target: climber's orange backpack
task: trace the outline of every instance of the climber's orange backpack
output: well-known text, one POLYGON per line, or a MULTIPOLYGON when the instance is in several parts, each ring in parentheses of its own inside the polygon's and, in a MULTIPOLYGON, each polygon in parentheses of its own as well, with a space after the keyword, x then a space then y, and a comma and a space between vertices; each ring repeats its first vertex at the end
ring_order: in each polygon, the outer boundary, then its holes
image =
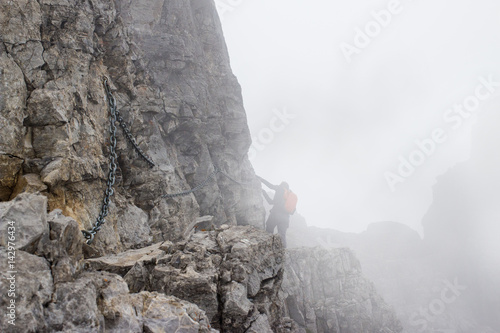
POLYGON ((295 213, 297 203, 298 199, 297 195, 290 190, 286 189, 285 190, 284 194, 285 204, 285 210, 291 215, 295 213))

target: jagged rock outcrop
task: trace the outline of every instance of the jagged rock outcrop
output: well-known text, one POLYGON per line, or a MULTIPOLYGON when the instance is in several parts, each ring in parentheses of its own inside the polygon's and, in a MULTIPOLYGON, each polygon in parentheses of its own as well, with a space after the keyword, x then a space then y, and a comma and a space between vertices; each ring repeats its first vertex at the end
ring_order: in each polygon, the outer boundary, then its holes
POLYGON ((204 311, 193 304, 165 294, 149 292, 130 293, 126 282, 116 273, 84 271, 81 235, 77 222, 56 210, 47 216, 46 211, 47 199, 43 196, 31 194, 21 194, 12 202, 0 203, 1 238, 0 269, 5 273, 12 270, 8 263, 13 261, 15 271, 0 279, 0 305, 4 310, 15 298, 15 326, 8 323, 5 313, 0 323, 0 331, 7 332, 173 332, 180 328, 184 332, 214 332, 204 311), (6 251, 7 225, 15 225, 19 242, 13 242, 16 246, 16 251, 6 251), (16 297, 9 296, 9 291, 14 292, 16 297), (13 260, 8 258, 14 256, 13 260))
POLYGON ((284 263, 284 252, 279 238, 252 227, 231 227, 223 224, 222 229, 195 233, 188 241, 177 243, 165 242, 140 250, 133 250, 114 256, 103 257, 86 260, 92 270, 104 270, 122 275, 132 292, 155 291, 178 297, 196 304, 205 311, 213 326, 225 332, 246 332, 251 331, 264 332, 254 327, 257 325, 269 332, 283 330, 282 309, 283 305, 278 295, 281 286, 284 263))
POLYGON ((115 193, 106 223, 96 239, 94 246, 101 254, 141 247, 166 239, 177 241, 183 238, 198 216, 211 215, 217 224, 262 226, 263 214, 259 185, 246 155, 251 142, 239 86, 229 67, 229 59, 213 0, 169 1, 39 0, 1 1, 0 5, 0 110, 0 200, 8 200, 23 192, 42 191, 47 195, 49 209, 61 209, 66 216, 73 217, 82 229, 88 229, 98 215, 105 187, 108 165, 108 106, 102 80, 104 76, 108 77, 121 114, 136 137, 140 146, 157 164, 152 170, 138 157, 122 134, 118 132, 118 174, 115 193), (242 186, 221 175, 202 190, 181 198, 161 199, 160 195, 189 189, 202 181, 214 170, 214 165, 248 185, 242 186), (129 230, 139 230, 132 236, 129 230))
MULTIPOLYGON (((12 201, 0 204, 1 229, 0 268, 5 272, 9 271, 6 251, 7 225, 11 222, 18 229, 15 255, 16 271, 15 277, 17 318, 15 328, 2 319, 0 330, 16 332, 65 332, 69 331, 94 332, 172 332, 183 326, 186 332, 208 332, 214 327, 224 332, 294 332, 294 322, 283 317, 283 303, 279 296, 284 267, 284 251, 279 237, 250 226, 230 227, 224 224, 220 230, 195 232, 187 241, 175 243, 167 241, 137 250, 131 250, 115 255, 84 260, 79 228, 75 220, 61 214, 60 209, 46 214, 47 198, 36 194, 21 194, 12 201)), ((10 301, 8 295, 9 281, 2 279, 0 283, 0 306, 6 308, 10 301)))
POLYGON ((317 248, 300 248, 287 250, 286 258, 287 262, 284 281, 282 287, 288 315, 309 332, 320 333, 334 332, 351 333, 381 333, 402 332, 402 326, 392 310, 377 293, 372 283, 362 276, 360 264, 350 249, 325 249, 317 248))
MULTIPOLYGON (((181 325, 188 332, 209 332, 215 329, 225 332, 254 332, 303 333, 307 329, 314 332, 397 332, 397 321, 369 282, 362 277, 359 264, 350 250, 293 249, 285 252, 279 236, 270 234, 251 226, 223 226, 210 231, 198 231, 185 241, 177 242, 164 241, 141 249, 133 249, 114 255, 84 259, 84 247, 77 222, 56 210, 46 214, 47 200, 43 195, 25 193, 8 202, 0 203, 0 240, 0 268, 8 272, 6 244, 7 225, 15 225, 18 230, 15 255, 16 267, 16 326, 14 332, 65 332, 69 331, 144 332, 172 332, 181 325)), ((1 279, 0 284, 0 306, 5 308, 10 301, 8 296, 9 280, 1 279)), ((1 332, 13 329, 3 320, 0 325, 1 332)))

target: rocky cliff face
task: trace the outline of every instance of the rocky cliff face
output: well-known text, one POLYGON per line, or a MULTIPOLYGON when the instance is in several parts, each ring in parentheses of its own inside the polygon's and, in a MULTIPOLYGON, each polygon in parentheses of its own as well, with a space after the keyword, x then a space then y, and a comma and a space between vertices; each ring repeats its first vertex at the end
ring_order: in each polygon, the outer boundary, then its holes
MULTIPOLYGON (((4 273, 10 270, 7 264, 7 221, 13 221, 18 229, 17 238, 15 286, 17 315, 16 326, 12 326, 2 319, 0 329, 4 332, 105 332, 184 332, 212 332, 215 328, 224 332, 292 332, 294 323, 283 316, 283 303, 278 295, 283 277, 284 254, 279 237, 268 234, 253 227, 230 227, 225 225, 220 229, 208 232, 197 232, 185 241, 177 243, 166 241, 141 249, 125 251, 119 254, 84 260, 80 232, 77 222, 56 210, 47 215, 47 198, 37 194, 21 194, 12 201, 0 204, 0 216, 2 223, 0 230, 1 247, 0 267, 4 273)), ((3 279, 0 283, 0 306, 5 310, 9 304, 8 291, 11 285, 3 279)))
POLYGON ((394 314, 377 294, 371 283, 362 276, 359 263, 350 250, 294 249, 285 253, 279 236, 270 234, 251 226, 222 226, 212 231, 198 231, 184 241, 176 242, 165 241, 143 248, 95 258, 84 259, 80 231, 76 221, 56 209, 47 215, 47 198, 39 194, 21 194, 11 201, 0 203, 0 217, 2 224, 0 231, 0 269, 5 272, 9 271, 7 245, 9 225, 16 225, 15 273, 12 280, 0 280, 0 307, 6 309, 10 302, 9 292, 13 282, 16 295, 16 325, 12 326, 4 319, 0 324, 0 330, 12 332, 175 332, 247 332, 252 333, 357 332, 401 332, 400 325, 394 314))
POLYGON ((250 138, 239 86, 229 67, 229 61, 215 7, 212 1, 33 1, 0 1, 0 27, 1 31, 0 60, 0 100, 2 112, 0 146, 0 198, 7 201, 23 191, 42 190, 47 194, 50 210, 58 208, 66 215, 74 218, 82 229, 88 229, 98 215, 104 190, 108 167, 109 111, 102 79, 108 76, 121 113, 141 147, 157 165, 151 169, 137 155, 119 131, 118 136, 118 174, 115 194, 107 222, 95 240, 95 246, 101 253, 116 252, 162 240, 178 240, 185 236, 198 215, 211 215, 217 224, 261 226, 263 213, 258 183, 246 156, 250 138), (216 165, 234 178, 250 184, 243 187, 222 176, 194 195, 173 199, 162 199, 160 195, 188 189, 201 182, 214 170, 216 165))
POLYGON ((250 141, 239 85, 230 70, 229 61, 214 3, 209 0, 106 1, 102 0, 0 0, 0 268, 6 273, 13 258, 16 271, 12 280, 0 279, 0 307, 5 310, 12 299, 16 301, 16 327, 1 319, 0 331, 25 332, 291 332, 366 329, 393 329, 392 317, 367 282, 360 275, 359 266, 349 253, 314 253, 308 263, 309 250, 284 253, 280 239, 259 230, 265 222, 259 183, 246 156, 250 141), (141 149, 156 163, 151 169, 138 155, 121 131, 117 130, 117 173, 107 219, 91 246, 85 244, 80 230, 91 228, 101 208, 109 167, 109 99, 102 81, 106 76, 118 109, 141 149), (224 171, 199 190, 189 195, 163 199, 162 194, 183 192, 203 182, 217 168, 224 171), (332 282, 327 284, 315 275, 299 281, 297 277, 314 268, 332 282), (12 284, 16 287, 14 298, 8 296, 12 284), (323 272, 320 262, 332 261, 323 272), (287 316, 292 315, 302 323, 298 324, 287 316), (321 296, 319 282, 326 292, 321 296), (16 240, 9 246, 9 235, 16 240), (305 310, 312 305, 314 314, 305 310))
POLYGON ((402 326, 392 311, 384 301, 377 293, 372 283, 362 276, 360 264, 350 249, 327 249, 316 248, 287 249, 285 276, 282 288, 287 307, 287 314, 299 324, 310 332, 319 333, 335 332, 342 333, 402 332, 402 326))

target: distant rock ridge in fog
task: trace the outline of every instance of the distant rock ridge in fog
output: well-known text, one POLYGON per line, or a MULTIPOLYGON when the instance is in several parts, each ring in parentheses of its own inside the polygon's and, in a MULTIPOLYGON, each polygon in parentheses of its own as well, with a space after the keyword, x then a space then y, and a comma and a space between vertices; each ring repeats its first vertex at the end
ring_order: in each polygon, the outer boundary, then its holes
MULTIPOLYGON (((488 285, 493 295, 499 295, 497 283, 491 280, 492 276, 490 267, 495 267, 492 262, 479 264, 472 262, 467 263, 473 270, 466 274, 464 270, 449 268, 454 266, 454 262, 465 262, 469 260, 462 242, 455 240, 448 244, 443 234, 443 243, 440 243, 441 236, 426 232, 426 237, 435 240, 422 239, 417 232, 404 224, 388 221, 372 223, 363 233, 347 233, 325 228, 308 227, 304 217, 298 215, 292 219, 288 235, 289 247, 350 248, 360 261, 365 276, 373 282, 377 290, 387 303, 394 308, 404 327, 404 332, 413 333, 425 332, 484 333, 496 333, 500 328, 491 320, 494 316, 486 316, 484 311, 498 312, 500 301, 494 296, 490 298, 477 291, 488 285), (470 282, 467 277, 482 275, 482 280, 470 282), (478 305, 486 301, 490 302, 486 309, 478 305)), ((470 257, 473 261, 480 257, 470 257)))
POLYGON ((286 250, 286 261, 284 282, 282 286, 283 294, 286 303, 287 315, 310 332, 318 333, 337 332, 360 333, 382 332, 389 333, 402 332, 402 326, 393 311, 377 292, 372 282, 363 276, 360 263, 351 250, 346 248, 333 249, 316 248, 295 248, 286 250))

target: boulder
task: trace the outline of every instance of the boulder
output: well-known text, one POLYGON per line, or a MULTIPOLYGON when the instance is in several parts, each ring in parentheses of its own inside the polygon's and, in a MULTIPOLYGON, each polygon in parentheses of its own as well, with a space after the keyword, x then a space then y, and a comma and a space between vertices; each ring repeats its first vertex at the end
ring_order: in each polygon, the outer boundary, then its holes
POLYGON ((46 215, 47 211, 47 198, 41 195, 33 194, 21 194, 11 201, 7 202, 0 202, 0 245, 6 247, 10 243, 15 244, 15 248, 29 252, 34 253, 43 234, 48 234, 49 227, 47 221, 46 215))

